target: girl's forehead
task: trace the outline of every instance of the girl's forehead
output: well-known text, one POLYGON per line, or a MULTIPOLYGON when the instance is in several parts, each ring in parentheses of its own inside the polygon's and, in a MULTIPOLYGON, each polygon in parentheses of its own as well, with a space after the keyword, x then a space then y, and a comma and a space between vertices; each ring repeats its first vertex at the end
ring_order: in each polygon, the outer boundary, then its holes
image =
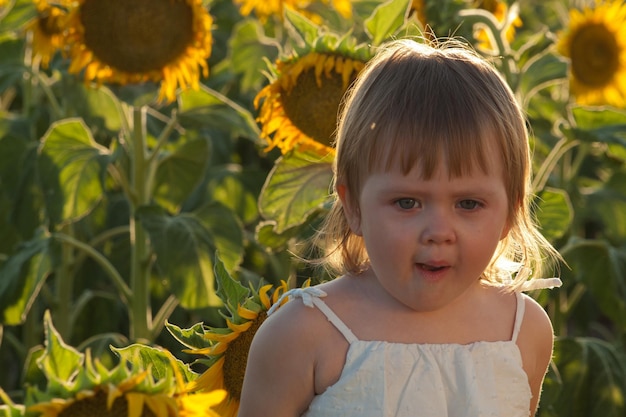
POLYGON ((375 147, 370 152, 369 165, 365 171, 370 172, 383 172, 400 171, 406 174, 410 172, 417 172, 427 180, 438 171, 447 172, 450 178, 469 175, 479 172, 485 174, 501 174, 503 167, 503 152, 494 137, 489 138, 483 137, 479 140, 471 140, 471 138, 464 142, 445 143, 437 140, 393 140, 375 147))

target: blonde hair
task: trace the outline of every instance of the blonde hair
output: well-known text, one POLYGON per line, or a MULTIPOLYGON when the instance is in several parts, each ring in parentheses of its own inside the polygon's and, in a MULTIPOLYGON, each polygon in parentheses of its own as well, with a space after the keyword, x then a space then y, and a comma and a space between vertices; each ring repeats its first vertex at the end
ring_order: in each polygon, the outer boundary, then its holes
MULTIPOLYGON (((333 188, 340 184, 346 187, 350 205, 359 211, 359 195, 365 179, 374 171, 385 170, 398 163, 406 174, 419 163, 425 180, 431 177, 442 159, 446 159, 450 177, 461 176, 478 167, 488 174, 487 148, 501 157, 508 200, 510 233, 500 243, 492 260, 482 277, 483 281, 516 290, 532 275, 539 276, 542 272, 543 254, 554 260, 559 255, 541 234, 533 220, 530 204, 531 160, 525 118, 508 85, 491 65, 467 47, 458 42, 450 40, 430 44, 404 39, 385 44, 366 66, 346 97, 338 125, 333 188), (512 263, 518 268, 513 280, 512 263)), ((351 232, 341 202, 337 197, 314 241, 325 253, 317 263, 324 265, 334 274, 358 274, 369 266, 369 259, 362 237, 351 232)))

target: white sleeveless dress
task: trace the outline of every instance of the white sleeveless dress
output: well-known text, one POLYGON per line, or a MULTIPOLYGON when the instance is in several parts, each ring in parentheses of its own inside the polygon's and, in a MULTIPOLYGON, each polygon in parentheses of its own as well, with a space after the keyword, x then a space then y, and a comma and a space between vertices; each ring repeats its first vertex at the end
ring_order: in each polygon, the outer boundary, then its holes
MULTIPOLYGON (((292 297, 302 298, 304 303, 311 307, 317 307, 342 334, 349 343, 345 364, 339 380, 320 395, 315 396, 304 416, 309 417, 473 417, 529 417, 531 392, 527 377, 522 367, 521 354, 516 342, 523 321, 526 295, 516 292, 517 306, 513 333, 511 340, 491 342, 476 342, 464 345, 456 344, 409 344, 359 340, 332 310, 321 299, 325 294, 315 287, 291 290, 288 294, 292 297)), ((545 280, 533 283, 535 288, 559 286, 561 281, 545 280)))

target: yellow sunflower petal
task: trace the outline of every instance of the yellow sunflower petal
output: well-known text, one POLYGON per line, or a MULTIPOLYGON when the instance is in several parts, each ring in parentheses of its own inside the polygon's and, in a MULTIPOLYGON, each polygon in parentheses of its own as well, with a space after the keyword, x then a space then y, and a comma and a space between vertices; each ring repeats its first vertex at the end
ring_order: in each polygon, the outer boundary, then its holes
POLYGON ((237 324, 233 323, 229 320, 227 320, 227 327, 234 331, 232 332, 239 333, 244 332, 249 329, 252 323, 252 322, 249 321, 241 324, 237 324))
POLYGON ((156 417, 166 417, 175 416, 177 407, 175 400, 167 395, 163 394, 156 394, 151 395, 147 395, 144 397, 145 405, 154 413, 156 417))
POLYGON ((128 417, 141 417, 142 413, 143 413, 144 401, 146 394, 135 392, 130 392, 126 394, 126 398, 128 403, 128 417))
POLYGON ((260 288, 259 293, 260 300, 262 304, 265 309, 269 309, 271 305, 270 300, 268 296, 268 292, 272 287, 271 283, 267 285, 265 285, 260 288))
POLYGON ((28 407, 28 411, 36 412, 41 413, 41 417, 57 417, 61 412, 63 410, 69 406, 73 401, 72 399, 68 400, 63 399, 59 398, 54 398, 49 402, 36 404, 28 407))
POLYGON ((224 342, 228 343, 234 339, 238 336, 238 332, 222 333, 213 333, 209 332, 204 335, 204 339, 219 342, 224 342))
POLYGON ((240 305, 239 305, 237 309, 237 314, 241 317, 247 320, 255 320, 258 315, 259 314, 255 312, 244 307, 240 305))
POLYGON ((194 391, 198 390, 205 391, 212 391, 224 388, 223 381, 223 365, 226 358, 221 357, 209 368, 196 379, 190 383, 189 391, 194 391))
POLYGON ((352 6, 351 1, 347 0, 334 0, 332 1, 334 9, 336 9, 339 14, 345 19, 350 19, 352 16, 352 6))
POLYGON ((277 287, 273 295, 272 300, 272 304, 276 303, 278 300, 282 295, 284 293, 288 290, 288 285, 286 281, 282 280, 281 279, 281 284, 277 287))

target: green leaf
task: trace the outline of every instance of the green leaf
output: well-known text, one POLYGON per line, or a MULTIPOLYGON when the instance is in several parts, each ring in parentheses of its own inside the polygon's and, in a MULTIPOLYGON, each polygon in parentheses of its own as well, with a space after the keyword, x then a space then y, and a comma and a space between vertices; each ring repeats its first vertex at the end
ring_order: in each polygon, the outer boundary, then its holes
POLYGON ((521 79, 520 77, 519 91, 522 97, 529 98, 529 96, 541 89, 556 82, 562 81, 567 75, 568 65, 565 59, 551 53, 541 53, 533 56, 520 71, 521 79))
POLYGON ((50 241, 47 235, 40 234, 31 240, 21 244, 16 253, 12 254, 5 263, 0 266, 0 300, 2 323, 9 325, 18 325, 23 323, 34 301, 37 297, 47 277, 51 272, 51 262, 49 252, 50 241))
POLYGON ((626 172, 615 172, 606 183, 602 184, 602 188, 594 191, 588 195, 587 200, 588 209, 595 220, 601 222, 602 226, 602 234, 615 245, 621 245, 626 244, 626 172))
POLYGON ((279 234, 275 232, 276 222, 271 220, 259 223, 256 228, 255 235, 257 241, 263 245, 263 246, 273 250, 278 250, 286 247, 289 241, 298 235, 299 227, 290 228, 279 234))
POLYGON ((568 338, 555 340, 554 359, 562 380, 563 386, 555 407, 559 411, 559 415, 571 417, 603 416, 610 417, 623 417, 626 410, 625 400, 626 394, 626 358, 616 347, 604 341, 593 338, 568 338))
POLYGON ((266 173, 256 169, 243 168, 240 164, 229 164, 225 165, 215 166, 210 169, 206 193, 210 198, 215 200, 230 208, 246 224, 254 223, 257 219, 259 214, 257 199, 261 181, 265 178, 266 173))
POLYGON ((43 144, 40 152, 39 163, 40 179, 50 216, 55 223, 77 220, 90 212, 102 198, 103 191, 102 178, 106 170, 106 165, 108 161, 108 153, 107 149, 95 143, 87 126, 81 121, 77 119, 68 119, 53 124, 42 139, 43 144))
POLYGON ((158 206, 141 207, 137 212, 137 217, 149 234, 153 249, 156 255, 156 265, 159 270, 168 280, 171 286, 170 290, 175 293, 184 308, 201 308, 209 306, 220 306, 222 302, 216 293, 215 284, 213 255, 218 250, 228 271, 232 272, 241 262, 243 255, 243 236, 242 225, 232 211, 218 203, 212 202, 191 213, 184 213, 174 216, 169 216, 158 206))
POLYGON ((5 403, 0 406, 0 417, 25 417, 25 406, 21 404, 15 404, 11 399, 4 391, 0 386, 0 401, 5 403))
POLYGON ((572 108, 572 114, 574 118, 576 127, 572 130, 576 133, 576 138, 590 142, 602 142, 612 144, 618 144, 626 148, 626 112, 606 107, 587 107, 577 106, 572 108))
POLYGON ((209 144, 204 138, 185 142, 174 151, 159 162, 155 178, 155 185, 153 193, 154 199, 161 205, 171 212, 174 213, 178 212, 183 202, 200 182, 202 178, 209 160, 209 144))
POLYGON ((305 44, 310 45, 314 43, 320 32, 319 27, 302 15, 286 7, 284 10, 285 22, 289 24, 289 28, 296 32, 295 33, 305 44))
POLYGON ((48 309, 44 314, 45 344, 45 353, 38 359, 38 364, 50 382, 55 381, 69 388, 82 365, 84 360, 84 355, 65 343, 53 325, 51 316, 48 309))
POLYGON ((202 323, 196 323, 191 328, 183 329, 167 321, 164 326, 175 339, 188 348, 195 349, 199 349, 208 347, 212 345, 212 342, 203 337, 204 331, 204 327, 202 323))
MULTIPOLYGON (((10 132, 0 132, 0 136, 4 136, 0 140, 0 183, 2 183, 2 190, 8 199, 7 213, 0 222, 2 222, 0 235, 15 230, 19 235, 27 237, 33 236, 36 229, 40 224, 42 195, 38 185, 36 164, 37 158, 37 144, 26 139, 26 134, 21 132, 13 125, 10 132)), ((0 236, 7 247, 13 246, 6 240, 7 236, 0 236)), ((0 123, 0 130, 2 130, 3 123, 0 123)))
POLYGON ((112 93, 110 89, 104 86, 100 86, 96 88, 87 86, 78 79, 74 83, 66 82, 63 87, 63 92, 68 108, 66 113, 82 118, 89 127, 92 134, 97 137, 101 135, 114 135, 123 127, 122 120, 122 110, 121 105, 116 95, 112 93))
POLYGON ((208 241, 210 248, 209 256, 212 258, 217 250, 219 253, 220 259, 229 273, 233 273, 241 263, 243 256, 243 227, 240 221, 234 213, 228 208, 218 202, 211 202, 194 211, 191 215, 191 219, 197 219, 207 233, 208 241))
POLYGON ((15 31, 22 31, 27 22, 37 16, 37 13, 35 5, 31 0, 16 0, 12 8, 8 14, 0 19, 0 33, 15 31))
POLYGON ((255 236, 257 241, 262 244, 265 250, 272 250, 277 252, 282 250, 287 249, 288 245, 291 240, 301 241, 305 241, 311 238, 320 225, 316 223, 323 219, 319 212, 314 211, 308 218, 304 220, 302 224, 283 230, 279 234, 276 230, 276 222, 272 220, 260 222, 255 229, 255 236))
POLYGON ((278 45, 274 39, 265 37, 262 27, 257 19, 248 19, 237 24, 233 29, 233 34, 229 40, 229 45, 230 57, 228 64, 235 73, 241 75, 240 88, 245 93, 252 91, 259 91, 266 80, 263 71, 267 69, 266 60, 273 61, 278 55, 278 45))
POLYGON ((568 230, 571 225, 573 218, 573 209, 568 195, 566 191, 561 189, 545 188, 538 196, 538 204, 537 217, 540 225, 542 234, 550 241, 553 242, 563 236, 568 230))
POLYGON ((174 356, 163 348, 157 347, 153 347, 141 344, 132 344, 132 345, 120 348, 112 347, 110 348, 119 355, 122 360, 137 366, 138 369, 149 369, 152 376, 156 381, 174 376, 172 365, 175 365, 187 383, 194 378, 194 373, 190 370, 189 366, 174 358, 174 356))
POLYGON ((604 126, 617 125, 621 125, 626 124, 626 112, 615 108, 607 107, 598 107, 572 106, 572 114, 578 128, 588 130, 604 126))
POLYGON ((541 397, 537 417, 556 417, 558 414, 554 411, 554 406, 562 390, 563 383, 557 367, 553 360, 549 363, 549 367, 542 385, 541 397))
POLYGON ((231 277, 231 276, 226 269, 218 254, 216 254, 215 263, 215 273, 218 286, 217 293, 232 314, 237 314, 238 305, 243 304, 244 300, 250 295, 250 290, 242 285, 231 277))
POLYGON ((614 248, 600 240, 577 240, 571 242, 561 249, 561 253, 571 270, 567 269, 563 271, 563 281, 574 280, 584 283, 593 297, 599 309, 617 325, 622 329, 626 329, 626 253, 622 250, 614 248))
POLYGON ((612 158, 618 159, 624 162, 626 162, 626 146, 624 146, 613 144, 608 144, 607 149, 607 155, 612 158))
POLYGON ((407 16, 409 8, 411 4, 411 0, 388 0, 377 7, 369 18, 365 20, 365 27, 372 40, 374 46, 379 45, 384 41, 392 37, 403 25, 407 16))
POLYGON ((200 90, 187 90, 181 93, 179 97, 179 106, 180 110, 179 119, 182 124, 188 124, 194 128, 204 128, 208 127, 229 132, 233 136, 241 136, 252 139, 264 144, 259 138, 259 130, 254 117, 250 112, 225 96, 205 86, 200 86, 200 90))
POLYGON ((3 192, 7 192, 15 195, 21 191, 19 187, 21 172, 24 168, 27 159, 29 159, 29 153, 33 148, 33 144, 23 138, 24 133, 19 131, 15 120, 11 120, 7 118, 0 118, 0 179, 2 183, 3 192))
POLYGON ((25 73, 29 73, 29 68, 24 65, 23 57, 24 45, 25 41, 15 35, 11 35, 4 32, 0 32, 0 56, 2 56, 2 60, 0 60, 0 92, 4 92, 9 87, 17 84, 24 77, 25 73))
POLYGON ((262 215, 267 219, 276 221, 275 232, 279 234, 290 228, 301 224, 315 211, 319 210, 329 198, 329 190, 332 178, 331 158, 320 160, 318 156, 295 151, 278 159, 274 167, 268 176, 259 198, 259 207, 262 215))

